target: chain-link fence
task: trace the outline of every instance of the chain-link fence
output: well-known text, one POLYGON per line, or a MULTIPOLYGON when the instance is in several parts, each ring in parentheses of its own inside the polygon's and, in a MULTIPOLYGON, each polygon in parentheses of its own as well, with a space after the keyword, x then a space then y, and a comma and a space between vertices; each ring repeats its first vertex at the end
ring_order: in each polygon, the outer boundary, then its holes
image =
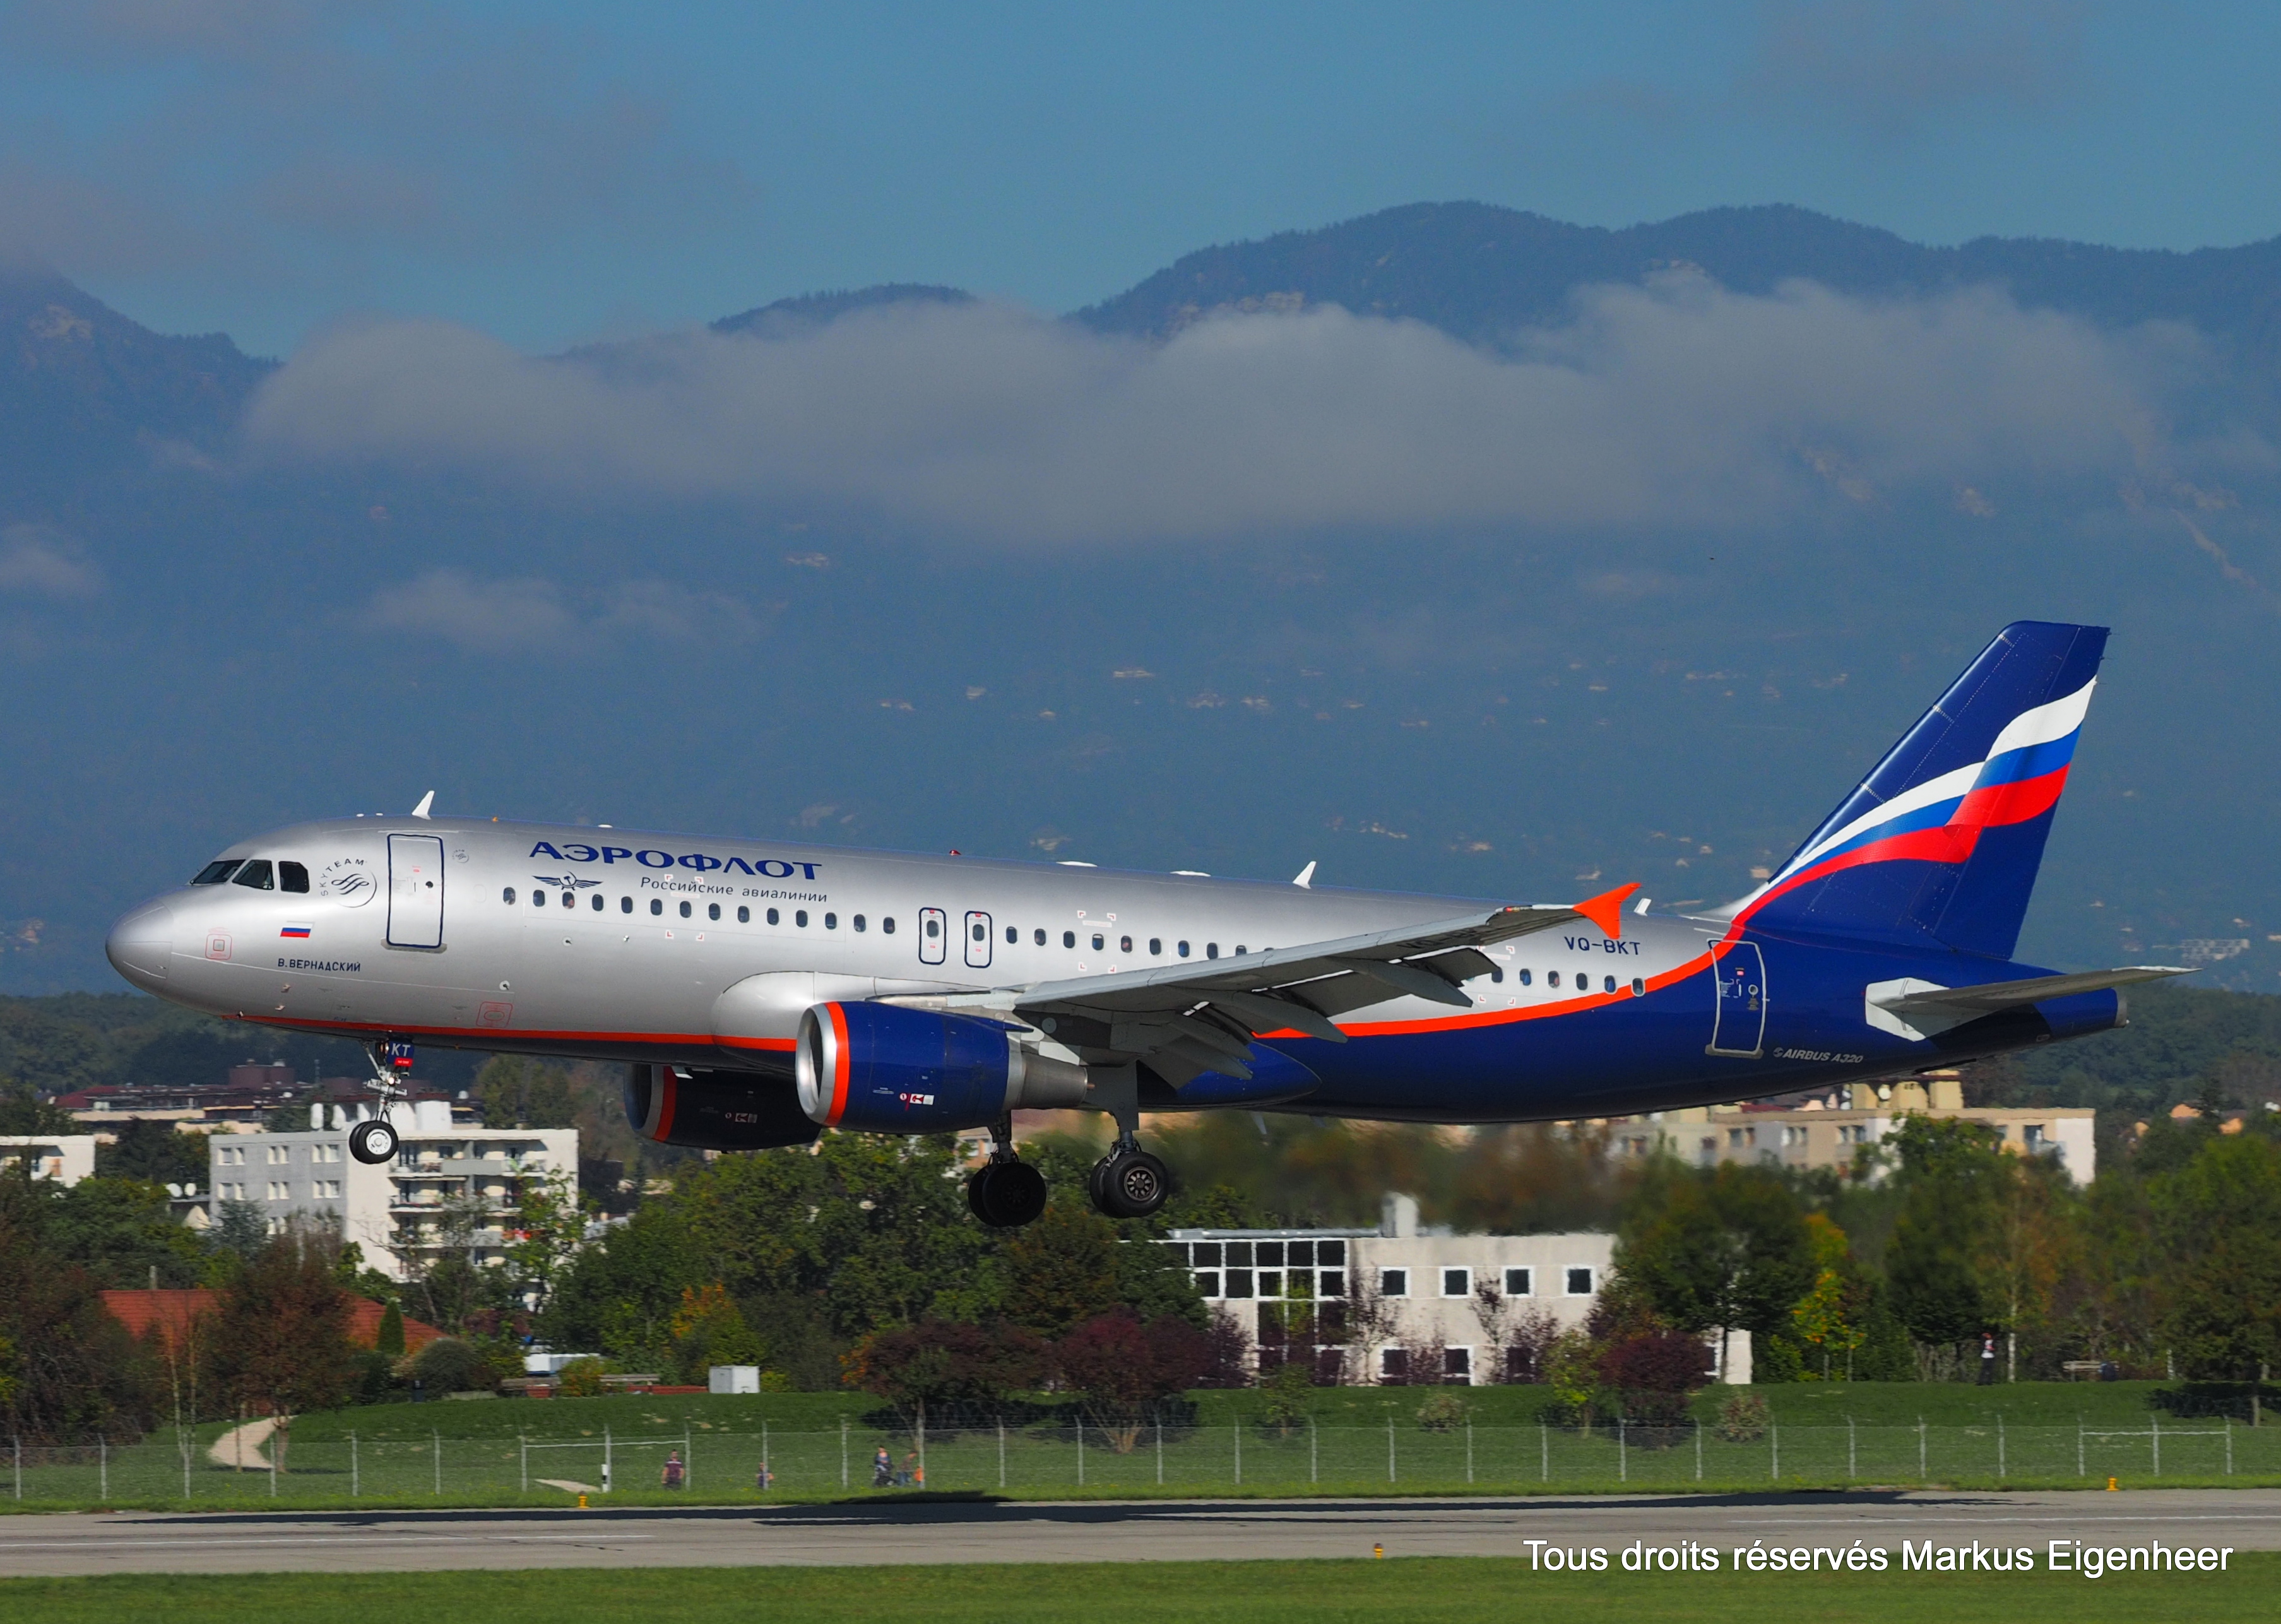
POLYGON ((1621 1423, 1583 1431, 1544 1426, 968 1426, 951 1430, 787 1430, 453 1437, 438 1428, 421 1437, 303 1439, 274 1450, 264 1441, 241 1449, 165 1430, 133 1445, 13 1446, 0 1460, 0 1490, 27 1504, 349 1503, 353 1501, 563 1504, 568 1496, 756 1501, 911 1489, 1046 1495, 1410 1489, 1670 1489, 1940 1482, 2205 1481, 2232 1476, 2281 1477, 2281 1427, 2248 1427, 2228 1420, 2164 1424, 2156 1417, 2144 1425, 1771 1425, 1751 1436, 1727 1435, 1715 1427, 1635 1427, 1621 1423))

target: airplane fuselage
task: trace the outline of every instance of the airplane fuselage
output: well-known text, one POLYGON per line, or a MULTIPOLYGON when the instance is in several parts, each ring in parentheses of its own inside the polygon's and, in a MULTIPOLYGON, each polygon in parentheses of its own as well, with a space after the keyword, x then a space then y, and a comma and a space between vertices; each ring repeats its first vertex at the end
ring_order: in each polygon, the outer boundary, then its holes
MULTIPOLYGON (((220 859, 268 864, 267 889, 233 878, 173 891, 123 918, 110 940, 113 963, 144 990, 222 1017, 290 1029, 470 1048, 789 1074, 800 1011, 823 1000, 966 994, 1220 960, 1487 911, 1494 901, 1099 869, 437 816, 351 818, 300 824, 232 846, 220 859)), ((1203 1092, 1196 1101, 1363 1117, 1481 1122, 1597 1117, 1724 1101, 1894 1074, 2120 1024, 2117 994, 2086 993, 1914 1040, 1870 1019, 1864 989, 1911 978, 1948 987, 2047 973, 2004 961, 1739 926, 1722 918, 1624 912, 1617 932, 1580 920, 1487 948, 1492 971, 1463 983, 1470 1008, 1402 996, 1338 1017, 1344 1043, 1289 1033, 1259 1039, 1317 1079, 1298 1097, 1203 1092)), ((1190 1102, 1160 1088, 1153 1109, 1190 1102)))

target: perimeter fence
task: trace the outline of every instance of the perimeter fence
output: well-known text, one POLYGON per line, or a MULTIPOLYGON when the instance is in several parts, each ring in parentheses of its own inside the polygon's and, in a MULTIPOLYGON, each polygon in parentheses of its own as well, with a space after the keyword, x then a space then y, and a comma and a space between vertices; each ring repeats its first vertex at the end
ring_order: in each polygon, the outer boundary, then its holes
POLYGON ((2168 1426, 2153 1418, 2145 1425, 1770 1425, 1756 1436, 1724 1436, 1718 1427, 1464 1426, 1430 1432, 1411 1422, 1373 1426, 1148 1425, 1120 1431, 1085 1424, 887 1430, 852 1423, 839 1429, 529 1435, 307 1438, 277 1451, 250 1443, 237 1465, 207 1430, 194 1437, 160 1431, 133 1445, 12 1446, 0 1460, 0 1490, 23 1504, 343 1503, 360 1500, 566 1504, 572 1495, 700 1497, 710 1502, 826 1497, 880 1489, 1030 1495, 1423 1490, 1675 1489, 1707 1487, 2127 1481, 2132 1486, 2281 1475, 2281 1427, 2203 1422, 2168 1426), (667 1489, 667 1460, 678 1456, 681 1486, 667 1489))

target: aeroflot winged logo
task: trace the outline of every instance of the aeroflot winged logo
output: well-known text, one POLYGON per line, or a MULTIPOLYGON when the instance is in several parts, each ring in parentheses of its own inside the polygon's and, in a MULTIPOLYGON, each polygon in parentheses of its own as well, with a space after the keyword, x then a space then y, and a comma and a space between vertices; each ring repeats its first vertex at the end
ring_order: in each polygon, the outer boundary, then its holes
POLYGON ((758 878, 788 878, 796 874, 814 881, 821 866, 819 862, 769 858, 754 860, 735 857, 724 860, 702 853, 677 854, 655 848, 630 848, 568 842, 560 847, 542 840, 533 846, 530 857, 547 856, 561 861, 612 864, 623 860, 650 870, 684 869, 700 872, 716 870, 739 873, 758 878))

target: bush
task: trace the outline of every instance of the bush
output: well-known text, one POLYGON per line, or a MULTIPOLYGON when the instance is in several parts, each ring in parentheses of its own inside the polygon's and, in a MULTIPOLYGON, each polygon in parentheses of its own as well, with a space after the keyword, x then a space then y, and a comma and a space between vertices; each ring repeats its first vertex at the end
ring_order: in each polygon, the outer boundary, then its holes
POLYGON ((1762 1396, 1748 1391, 1739 1391, 1728 1397, 1721 1407, 1716 1430, 1720 1437, 1729 1442, 1753 1442, 1765 1435, 1769 1416, 1767 1402, 1762 1396))
POLYGON ((469 1342, 448 1336, 430 1342, 408 1362, 405 1373, 431 1396, 452 1392, 496 1390, 499 1378, 484 1352, 469 1342))
POLYGON ((1417 1419, 1423 1429, 1434 1432, 1450 1432, 1465 1424, 1469 1415, 1469 1408, 1465 1401, 1454 1391, 1444 1388, 1433 1392, 1417 1410, 1417 1419))
POLYGON ((606 1373, 605 1362, 599 1357, 586 1357, 568 1361, 556 1374, 557 1389, 561 1396, 568 1397, 590 1397, 601 1396, 604 1390, 602 1379, 606 1373))

